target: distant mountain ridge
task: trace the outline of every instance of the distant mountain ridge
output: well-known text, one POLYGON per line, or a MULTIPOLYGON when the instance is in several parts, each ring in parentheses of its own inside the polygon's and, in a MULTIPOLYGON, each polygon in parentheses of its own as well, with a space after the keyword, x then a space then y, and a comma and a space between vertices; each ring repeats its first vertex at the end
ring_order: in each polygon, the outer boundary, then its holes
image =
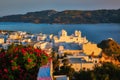
POLYGON ((59 12, 54 10, 47 10, 35 12, 30 12, 22 15, 18 14, 20 15, 14 15, 4 16, 0 18, 0 22, 24 22, 39 23, 54 23, 69 24, 73 24, 88 23, 120 23, 120 9, 116 10, 94 10, 90 11, 74 10, 67 10, 59 12))

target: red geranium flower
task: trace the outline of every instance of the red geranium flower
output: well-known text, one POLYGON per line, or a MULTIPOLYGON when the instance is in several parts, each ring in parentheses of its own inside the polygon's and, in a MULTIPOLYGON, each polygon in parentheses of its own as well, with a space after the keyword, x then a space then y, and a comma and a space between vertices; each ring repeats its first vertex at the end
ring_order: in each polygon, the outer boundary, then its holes
POLYGON ((21 51, 22 53, 26 53, 25 49, 22 49, 21 51))
POLYGON ((9 61, 12 63, 13 63, 13 60, 9 61))
POLYGON ((27 59, 28 63, 32 62, 32 60, 33 59, 29 58, 27 59))
POLYGON ((8 69, 4 68, 4 72, 8 73, 8 69))

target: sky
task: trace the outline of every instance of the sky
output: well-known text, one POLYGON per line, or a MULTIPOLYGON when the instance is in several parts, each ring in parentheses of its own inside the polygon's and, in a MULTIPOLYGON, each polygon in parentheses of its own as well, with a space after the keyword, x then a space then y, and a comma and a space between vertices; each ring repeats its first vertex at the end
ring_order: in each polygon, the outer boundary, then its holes
POLYGON ((120 9, 120 0, 0 0, 0 17, 7 15, 16 14, 24 14, 28 12, 40 11, 44 10, 48 10, 50 9, 59 11, 68 10, 91 10, 106 9, 120 9))

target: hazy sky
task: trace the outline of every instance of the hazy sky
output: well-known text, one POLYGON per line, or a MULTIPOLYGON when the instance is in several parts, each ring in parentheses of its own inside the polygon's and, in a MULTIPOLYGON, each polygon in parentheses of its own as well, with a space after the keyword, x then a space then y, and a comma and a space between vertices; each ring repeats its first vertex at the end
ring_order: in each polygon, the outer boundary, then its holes
POLYGON ((0 0, 0 16, 15 14, 25 14, 27 12, 31 12, 45 10, 52 9, 60 11, 67 10, 89 10, 104 9, 119 9, 120 7, 120 0, 0 0))

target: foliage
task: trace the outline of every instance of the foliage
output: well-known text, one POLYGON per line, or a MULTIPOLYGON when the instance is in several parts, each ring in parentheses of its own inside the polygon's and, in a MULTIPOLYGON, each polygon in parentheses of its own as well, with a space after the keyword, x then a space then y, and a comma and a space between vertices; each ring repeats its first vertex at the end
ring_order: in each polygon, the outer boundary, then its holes
POLYGON ((62 75, 66 75, 69 76, 70 80, 71 80, 73 76, 75 71, 74 70, 74 69, 70 67, 72 66, 61 66, 60 71, 61 76, 62 75))
POLYGON ((36 80, 39 67, 43 65, 47 64, 50 59, 50 58, 45 51, 38 49, 34 49, 34 48, 30 46, 26 47, 24 47, 21 45, 17 46, 13 45, 11 45, 7 51, 3 52, 0 53, 0 76, 1 76, 0 80, 36 80))
POLYGON ((60 61, 58 59, 54 59, 56 60, 53 60, 53 65, 54 73, 52 74, 57 75, 65 75, 69 76, 70 80, 71 80, 74 74, 75 70, 72 68, 70 68, 72 67, 68 65, 69 61, 68 59, 63 59, 62 63, 63 61, 63 66, 60 67, 59 63, 60 65, 60 61))
POLYGON ((72 79, 75 71, 73 68, 70 68, 72 67, 68 65, 69 61, 68 59, 65 59, 61 62, 63 62, 63 66, 59 67, 61 66, 59 66, 60 62, 56 60, 56 65, 55 63, 53 64, 57 67, 55 67, 54 75, 65 75, 69 76, 70 80, 72 79), (57 65, 57 63, 58 63, 58 64, 57 65))
POLYGON ((69 63, 69 59, 63 59, 62 62, 64 66, 68 66, 69 63))
POLYGON ((74 74, 75 78, 75 80, 120 80, 120 68, 116 66, 111 63, 103 63, 103 65, 99 67, 96 67, 94 70, 90 71, 81 71, 77 73, 74 74))
POLYGON ((59 71, 59 66, 60 62, 57 58, 57 54, 58 55, 53 49, 53 52, 50 54, 52 54, 52 58, 53 68, 53 73, 59 71))
POLYGON ((94 71, 94 75, 95 75, 97 80, 120 80, 120 68, 116 66, 111 63, 102 63, 104 64, 100 67, 96 67, 94 71))
POLYGON ((77 72, 74 74, 75 80, 94 80, 91 75, 93 73, 91 71, 87 71, 81 70, 83 71, 77 72))
POLYGON ((53 71, 55 71, 55 72, 59 70, 59 67, 60 61, 59 61, 56 59, 54 59, 53 62, 53 71))

